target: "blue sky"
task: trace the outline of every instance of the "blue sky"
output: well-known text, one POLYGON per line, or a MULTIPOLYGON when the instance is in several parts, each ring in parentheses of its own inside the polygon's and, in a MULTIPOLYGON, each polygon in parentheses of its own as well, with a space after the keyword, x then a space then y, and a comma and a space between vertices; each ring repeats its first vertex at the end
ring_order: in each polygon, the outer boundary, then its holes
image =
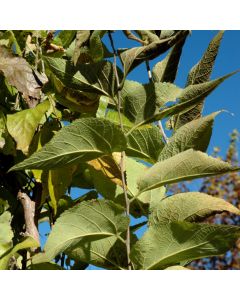
MULTIPOLYGON (((224 154, 228 146, 229 138, 229 133, 234 129, 240 130, 240 72, 225 81, 207 98, 204 108, 204 115, 223 109, 231 113, 222 113, 216 117, 211 142, 208 149, 208 153, 211 154, 213 150, 213 147, 217 146, 221 148, 221 154, 224 154)), ((194 30, 188 38, 184 46, 183 51, 175 84, 181 87, 184 87, 189 70, 199 61, 212 38, 216 35, 217 31, 211 30, 194 30)), ((236 70, 240 68, 240 56, 239 52, 240 32, 238 29, 225 32, 213 72, 211 78, 214 79, 236 70)), ((119 30, 112 34, 116 48, 132 47, 140 45, 133 41, 129 41, 119 30)), ((129 74, 128 79, 135 80, 144 83, 149 81, 144 63, 129 74)), ((40 233, 43 245, 46 239, 45 234, 49 229, 46 223, 40 226, 40 233)), ((75 188, 72 192, 72 199, 86 192, 75 188)), ((160 60, 165 56, 162 56, 150 62, 151 68, 160 60)), ((104 40, 107 47, 111 50, 109 43, 107 35, 105 35, 104 40)), ((95 269, 93 266, 88 269, 95 269)), ((195 185, 197 190, 198 184, 195 185)), ((141 230, 140 234, 144 233, 141 230)))

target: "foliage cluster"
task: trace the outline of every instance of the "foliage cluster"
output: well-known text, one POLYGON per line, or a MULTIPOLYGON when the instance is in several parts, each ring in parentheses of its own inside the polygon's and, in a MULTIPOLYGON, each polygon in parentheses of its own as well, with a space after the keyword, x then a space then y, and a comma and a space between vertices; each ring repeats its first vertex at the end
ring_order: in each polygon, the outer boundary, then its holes
POLYGON ((223 30, 214 37, 199 62, 190 70, 185 87, 180 87, 174 84, 184 44, 190 32, 186 30, 155 30, 123 31, 126 37, 140 43, 139 47, 115 49, 114 32, 103 30, 58 31, 0 31, 0 179, 0 269, 84 269, 90 264, 107 269, 183 269, 191 260, 223 254, 231 247, 240 235, 240 227, 231 225, 218 225, 203 221, 213 214, 225 212, 240 215, 239 208, 219 197, 207 195, 206 191, 177 193, 169 196, 169 185, 189 180, 230 173, 239 171, 239 167, 205 153, 209 144, 215 118, 221 111, 202 117, 205 98, 236 71, 216 79, 210 79, 211 74, 223 35, 223 30), (130 72, 142 63, 146 64, 146 71, 149 75, 149 82, 144 84, 127 79, 130 72), (40 249, 38 223, 48 221, 52 229, 43 250, 40 249), (70 195, 72 186, 87 190, 81 198, 73 200, 70 195), (149 61, 158 57, 168 51, 167 55, 150 70, 149 61), (147 230, 140 240, 134 232, 147 223, 147 230), (131 218, 145 217, 147 221, 132 225, 131 218), (171 137, 167 138, 162 121, 166 122, 171 137), (108 37, 111 48, 104 45, 103 38, 108 37))

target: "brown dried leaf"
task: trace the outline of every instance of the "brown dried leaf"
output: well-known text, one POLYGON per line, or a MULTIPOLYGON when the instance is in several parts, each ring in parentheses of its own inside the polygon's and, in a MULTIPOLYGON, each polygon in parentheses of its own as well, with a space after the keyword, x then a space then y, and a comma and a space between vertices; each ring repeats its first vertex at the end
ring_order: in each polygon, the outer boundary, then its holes
POLYGON ((40 92, 43 85, 48 81, 46 76, 34 71, 28 63, 24 58, 15 56, 10 53, 5 47, 0 46, 0 70, 6 78, 9 84, 17 88, 17 90, 23 94, 24 99, 28 102, 32 98, 36 99, 40 99, 40 92))

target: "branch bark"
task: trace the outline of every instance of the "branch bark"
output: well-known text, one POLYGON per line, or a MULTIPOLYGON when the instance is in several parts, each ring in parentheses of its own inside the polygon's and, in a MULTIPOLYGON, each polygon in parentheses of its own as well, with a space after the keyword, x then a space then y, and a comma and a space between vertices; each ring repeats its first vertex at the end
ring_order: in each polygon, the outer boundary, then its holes
POLYGON ((32 201, 30 197, 25 193, 21 191, 19 191, 17 195, 17 199, 21 202, 22 206, 23 206, 25 223, 26 229, 25 234, 31 236, 40 244, 39 232, 38 231, 37 226, 35 222, 36 204, 36 202, 32 201))

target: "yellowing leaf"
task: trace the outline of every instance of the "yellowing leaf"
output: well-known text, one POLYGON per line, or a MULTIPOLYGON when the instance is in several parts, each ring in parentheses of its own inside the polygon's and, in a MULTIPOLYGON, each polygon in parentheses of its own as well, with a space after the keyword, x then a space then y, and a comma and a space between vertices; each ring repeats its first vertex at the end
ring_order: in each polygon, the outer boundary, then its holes
POLYGON ((50 170, 49 169, 48 176, 48 187, 50 199, 50 205, 52 206, 54 214, 55 216, 57 213, 57 207, 60 197, 64 195, 72 180, 72 176, 77 167, 78 166, 65 166, 67 167, 50 170))
POLYGON ((16 113, 7 115, 7 127, 10 134, 13 137, 17 144, 17 150, 21 150, 24 154, 28 154, 28 149, 33 137, 37 127, 40 123, 45 113, 49 110, 50 106, 49 101, 45 101, 35 107, 36 108, 26 109, 16 113))
POLYGON ((100 171, 108 178, 113 182, 118 185, 122 186, 121 173, 119 166, 116 162, 112 156, 101 156, 103 157, 93 160, 89 161, 88 164, 92 166, 95 170, 100 171))

